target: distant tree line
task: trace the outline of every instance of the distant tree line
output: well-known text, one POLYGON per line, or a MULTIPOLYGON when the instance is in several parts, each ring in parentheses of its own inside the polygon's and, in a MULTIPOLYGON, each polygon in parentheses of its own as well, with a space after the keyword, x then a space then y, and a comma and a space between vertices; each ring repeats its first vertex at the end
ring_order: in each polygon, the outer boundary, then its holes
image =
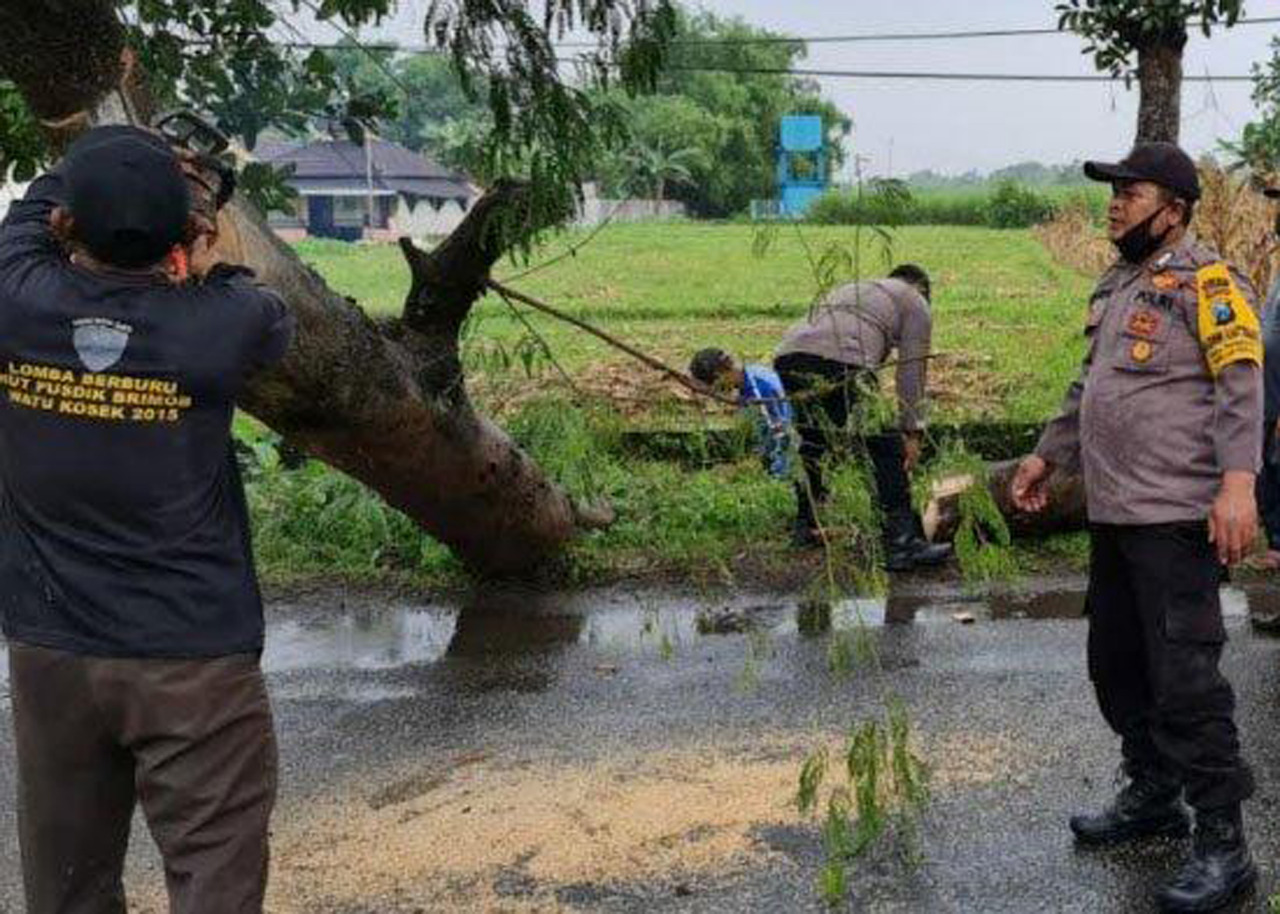
POLYGON ((956 175, 946 174, 927 169, 914 172, 907 176, 906 183, 913 187, 924 189, 981 187, 1008 182, 1031 186, 1074 185, 1084 183, 1081 161, 1074 161, 1068 164, 1048 165, 1034 161, 1025 161, 997 169, 989 173, 972 170, 956 175))
MULTIPOLYGON (((696 216, 721 217, 745 211, 753 199, 776 197, 776 155, 780 117, 789 114, 816 114, 824 118, 828 177, 835 174, 845 161, 844 140, 852 126, 849 118, 822 95, 817 81, 784 75, 691 71, 683 67, 726 69, 788 69, 806 56, 803 42, 740 43, 742 39, 785 37, 734 18, 680 10, 669 61, 654 94, 634 97, 617 90, 592 89, 600 102, 622 108, 631 134, 630 146, 601 156, 595 171, 604 195, 680 199, 696 216), (728 38, 712 45, 699 42, 728 38)), ((446 57, 362 50, 353 46, 328 52, 339 77, 359 94, 387 103, 393 113, 378 123, 381 135, 469 174, 483 184, 494 178, 483 150, 492 123, 488 105, 467 99, 446 57)))

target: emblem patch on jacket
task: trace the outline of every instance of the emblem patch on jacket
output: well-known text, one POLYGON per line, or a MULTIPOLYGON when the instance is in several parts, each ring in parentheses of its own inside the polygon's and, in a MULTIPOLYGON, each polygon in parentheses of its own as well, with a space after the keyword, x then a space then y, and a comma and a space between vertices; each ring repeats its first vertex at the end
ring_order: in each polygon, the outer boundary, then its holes
POLYGON ((1262 365, 1262 351, 1259 322, 1255 313, 1234 281, 1226 264, 1219 261, 1201 268, 1196 273, 1198 297, 1198 335, 1210 371, 1215 377, 1228 365, 1241 361, 1249 361, 1262 365))
POLYGON ((1160 315, 1155 311, 1145 308, 1135 312, 1130 316, 1127 327, 1128 332, 1138 337, 1147 338, 1154 337, 1159 331, 1161 320, 1160 315))
POLYGON ((73 343, 80 360, 90 372, 101 372, 115 365, 122 357, 133 329, 131 325, 103 318, 84 318, 73 321, 73 343))

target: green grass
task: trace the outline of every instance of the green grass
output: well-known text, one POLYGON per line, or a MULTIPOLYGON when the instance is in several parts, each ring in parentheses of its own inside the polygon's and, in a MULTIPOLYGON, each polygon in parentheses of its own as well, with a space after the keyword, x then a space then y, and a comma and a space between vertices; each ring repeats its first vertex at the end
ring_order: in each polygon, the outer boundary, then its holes
MULTIPOLYGON (((751 457, 723 465, 685 465, 641 459, 624 452, 619 433, 628 426, 700 428, 727 423, 729 411, 688 404, 650 372, 580 331, 534 313, 530 316, 579 390, 571 390, 544 360, 523 361, 517 356, 527 331, 501 302, 483 300, 465 333, 472 389, 482 408, 496 412, 521 444, 576 497, 606 497, 619 511, 615 526, 576 541, 565 563, 569 579, 586 582, 637 574, 730 583, 743 573, 795 581, 798 568, 812 586, 875 587, 875 523, 864 474, 855 466, 834 477, 833 524, 860 533, 844 540, 826 558, 799 559, 786 543, 793 502, 789 484, 768 479, 751 457)), ((817 287, 809 258, 859 237, 851 228, 780 226, 763 257, 752 252, 760 236, 752 225, 679 223, 610 226, 575 256, 512 283, 682 368, 696 348, 716 344, 751 360, 767 360, 786 326, 806 313, 817 287)), ((922 263, 934 277, 935 349, 947 355, 930 367, 936 420, 980 418, 1039 422, 1053 414, 1081 356, 1080 320, 1090 281, 1055 264, 1029 231, 956 227, 912 227, 896 232, 894 258, 922 263)), ((270 581, 334 575, 350 579, 382 579, 395 574, 428 585, 457 583, 464 574, 450 554, 358 484, 314 462, 295 472, 280 467, 268 432, 243 419, 238 433, 256 449, 248 483, 260 567, 270 581)), ((397 248, 307 241, 298 250, 338 290, 353 297, 374 316, 398 313, 409 282, 397 248)), ((1078 564, 1078 543, 1057 540, 999 561, 1018 571, 1078 564)), ((862 275, 883 275, 886 268, 877 241, 863 231, 862 275)), ((533 263, 555 255, 583 236, 572 232, 551 239, 533 263)), ((497 276, 521 272, 522 267, 504 261, 497 276)))
MULTIPOLYGON (((754 564, 782 569, 794 559, 787 547, 788 522, 794 505, 790 485, 770 479, 752 458, 692 471, 670 463, 632 459, 610 448, 610 435, 593 414, 555 401, 528 405, 508 423, 517 440, 576 497, 605 497, 617 508, 618 520, 610 529, 582 537, 572 547, 565 572, 569 580, 588 581, 635 575, 730 580, 737 560, 749 549, 754 564)), ((281 468, 271 433, 244 416, 237 421, 237 437, 252 444, 255 453, 245 477, 259 568, 267 579, 278 583, 327 575, 361 581, 398 577, 433 585, 461 583, 464 572, 449 552, 359 484, 313 460, 297 471, 281 468)))
MULTIPOLYGON (((699 346, 719 345, 749 360, 767 360, 785 328, 806 313, 817 287, 805 247, 816 257, 834 245, 852 245, 857 232, 848 227, 780 227, 764 257, 753 253, 756 228, 737 224, 672 223, 610 226, 576 255, 513 284, 518 288, 591 322, 680 368, 699 346)), ((1056 264, 1029 231, 959 227, 905 227, 895 233, 893 259, 920 262, 934 276, 935 349, 947 357, 935 363, 936 417, 947 421, 981 417, 1034 422, 1052 415, 1080 357, 1080 324, 1090 280, 1056 264)), ((333 285, 375 315, 398 314, 408 287, 408 273, 395 246, 368 247, 309 241, 299 245, 299 253, 333 285)), ((529 316, 570 375, 591 390, 603 373, 629 382, 645 372, 628 358, 586 334, 536 313, 529 316)), ((502 303, 490 296, 477 306, 467 341, 474 353, 515 348, 527 331, 502 303)), ((862 231, 861 274, 870 278, 887 272, 878 240, 862 231)), ((534 265, 582 238, 577 232, 554 237, 534 259, 534 265)), ((521 272, 521 267, 504 261, 494 273, 500 277, 521 272)), ((544 365, 542 378, 551 389, 561 382, 544 365)), ((479 360, 481 376, 493 360, 479 360)))

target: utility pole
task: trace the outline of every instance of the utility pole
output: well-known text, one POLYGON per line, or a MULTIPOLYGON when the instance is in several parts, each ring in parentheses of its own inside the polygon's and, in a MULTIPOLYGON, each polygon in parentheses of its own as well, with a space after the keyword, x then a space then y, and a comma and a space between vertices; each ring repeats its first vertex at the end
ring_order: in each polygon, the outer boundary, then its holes
POLYGON ((366 165, 366 190, 367 194, 366 203, 366 232, 370 238, 374 227, 374 202, 373 179, 372 150, 372 131, 366 123, 363 128, 366 165))

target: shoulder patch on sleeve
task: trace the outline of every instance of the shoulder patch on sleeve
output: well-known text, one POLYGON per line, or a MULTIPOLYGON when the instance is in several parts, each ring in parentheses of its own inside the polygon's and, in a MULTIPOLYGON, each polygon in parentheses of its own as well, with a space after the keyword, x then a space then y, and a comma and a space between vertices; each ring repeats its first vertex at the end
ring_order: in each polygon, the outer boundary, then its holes
POLYGON ((1261 366, 1262 356, 1259 321, 1251 306, 1233 279, 1227 265, 1219 261, 1200 268, 1196 273, 1196 285, 1198 297, 1198 337, 1210 370, 1215 377, 1228 365, 1241 361, 1251 361, 1261 366))

